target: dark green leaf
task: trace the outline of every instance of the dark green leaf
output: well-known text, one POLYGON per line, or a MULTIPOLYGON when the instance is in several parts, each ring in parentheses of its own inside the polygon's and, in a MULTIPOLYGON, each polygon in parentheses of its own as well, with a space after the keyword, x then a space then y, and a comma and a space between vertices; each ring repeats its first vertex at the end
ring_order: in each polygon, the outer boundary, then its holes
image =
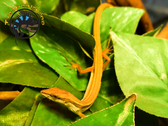
POLYGON ((54 102, 50 101, 47 99, 43 99, 41 103, 39 104, 38 109, 37 109, 33 120, 31 126, 55 126, 53 125, 60 126, 65 126, 69 124, 73 121, 75 121, 75 118, 77 118, 77 116, 71 112, 66 108, 64 107, 66 106, 61 106, 61 105, 54 102))
POLYGON ((53 16, 48 15, 44 14, 45 23, 47 26, 55 28, 67 35, 69 36, 78 42, 82 47, 82 48, 86 50, 85 52, 87 56, 91 57, 92 55, 92 52, 94 48, 95 41, 93 37, 94 36, 89 35, 88 33, 84 32, 68 23, 65 22, 53 16), (91 56, 89 56, 90 54, 91 56))
POLYGON ((29 112, 29 116, 28 116, 26 121, 24 125, 25 126, 30 126, 30 125, 32 122, 34 118, 34 116, 38 107, 38 106, 41 101, 43 96, 39 94, 39 91, 38 93, 38 97, 37 95, 33 97, 35 97, 35 98, 34 102, 31 108, 31 111, 29 112))
POLYGON ((86 68, 88 64, 85 61, 85 56, 81 49, 76 41, 65 34, 62 33, 55 29, 50 28, 45 26, 43 26, 39 32, 34 36, 31 39, 30 37, 31 43, 31 44, 35 53, 39 58, 50 66, 57 72, 75 88, 79 90, 85 90, 88 81, 87 76, 89 74, 85 74, 79 75, 74 69, 70 70, 68 70, 72 67, 66 67, 63 65, 70 65, 70 64, 66 59, 64 56, 66 56, 70 61, 76 59, 78 62, 82 67, 82 68, 86 68))
POLYGON ((163 25, 160 25, 159 27, 152 31, 146 33, 142 36, 147 36, 156 37, 160 31, 162 29, 163 25))

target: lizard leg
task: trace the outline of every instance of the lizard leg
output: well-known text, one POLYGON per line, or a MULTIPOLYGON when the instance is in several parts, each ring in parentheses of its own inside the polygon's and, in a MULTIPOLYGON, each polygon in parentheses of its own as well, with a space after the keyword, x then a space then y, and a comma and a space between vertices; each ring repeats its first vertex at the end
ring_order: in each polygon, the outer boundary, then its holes
POLYGON ((110 62, 111 60, 107 55, 107 54, 111 54, 111 51, 113 51, 113 46, 114 44, 110 46, 110 44, 111 36, 108 41, 108 44, 105 50, 102 51, 102 56, 105 60, 106 58, 106 61, 103 65, 103 71, 105 69, 110 62))
POLYGON ((81 66, 77 63, 77 61, 76 59, 74 64, 73 62, 69 61, 69 59, 62 54, 65 58, 71 65, 63 65, 66 66, 71 67, 70 70, 73 69, 75 69, 75 71, 78 70, 80 74, 81 73, 87 73, 93 71, 93 66, 87 68, 83 70, 82 70, 81 66))
POLYGON ((85 115, 81 112, 79 112, 78 115, 82 118, 86 117, 86 115, 85 115))

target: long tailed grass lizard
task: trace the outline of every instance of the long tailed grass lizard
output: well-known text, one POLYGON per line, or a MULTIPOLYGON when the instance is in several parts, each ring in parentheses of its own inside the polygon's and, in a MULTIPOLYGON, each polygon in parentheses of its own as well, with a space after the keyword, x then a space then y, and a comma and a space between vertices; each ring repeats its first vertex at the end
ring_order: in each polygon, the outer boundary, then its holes
POLYGON ((71 67, 78 70, 81 73, 91 72, 90 78, 86 91, 82 100, 80 100, 73 95, 69 92, 58 88, 56 87, 42 90, 41 93, 44 96, 53 101, 61 103, 68 107, 71 111, 75 113, 81 117, 85 117, 85 116, 82 112, 86 111, 87 109, 91 107, 98 95, 101 85, 101 80, 103 71, 110 61, 110 59, 106 54, 110 51, 112 50, 112 46, 110 47, 109 48, 109 43, 107 47, 103 52, 101 47, 100 32, 100 21, 101 15, 104 9, 106 8, 113 7, 112 5, 107 3, 104 3, 100 5, 96 11, 94 20, 93 33, 95 40, 94 57, 93 65, 90 67, 83 70, 82 69, 78 64, 70 62, 71 63, 71 67), (103 59, 101 58, 105 58, 106 60, 106 61, 103 65, 103 59))

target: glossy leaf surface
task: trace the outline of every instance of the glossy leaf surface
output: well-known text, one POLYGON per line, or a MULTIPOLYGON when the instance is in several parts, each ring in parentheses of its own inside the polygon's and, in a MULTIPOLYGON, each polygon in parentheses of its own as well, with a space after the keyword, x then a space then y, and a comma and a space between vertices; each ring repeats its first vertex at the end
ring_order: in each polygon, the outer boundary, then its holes
POLYGON ((133 93, 137 93, 137 100, 136 105, 141 109, 149 113, 153 114, 157 116, 166 117, 168 117, 168 113, 164 110, 168 110, 168 87, 167 89, 168 83, 168 77, 167 79, 168 71, 168 67, 167 63, 168 57, 168 42, 167 40, 150 37, 145 37, 123 33, 117 33, 111 32, 111 35, 113 40, 116 44, 114 46, 115 62, 115 66, 117 78, 121 88, 125 95, 127 96, 133 93))

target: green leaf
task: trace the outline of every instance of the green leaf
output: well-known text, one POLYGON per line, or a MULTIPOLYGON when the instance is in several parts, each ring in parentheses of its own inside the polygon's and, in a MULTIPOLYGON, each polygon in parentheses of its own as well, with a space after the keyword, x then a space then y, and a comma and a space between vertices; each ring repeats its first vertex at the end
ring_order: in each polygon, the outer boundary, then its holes
MULTIPOLYGON (((110 31, 113 30, 113 31, 117 31, 129 33, 133 33, 135 32, 140 19, 144 12, 144 11, 139 9, 128 7, 113 7, 111 8, 107 8, 102 12, 100 24, 100 28, 101 42, 103 42, 107 39, 108 39, 110 31)), ((83 22, 79 28, 84 31, 88 33, 92 34, 92 25, 94 18, 94 14, 93 14, 89 16, 88 17, 84 22, 83 22)))
POLYGON ((86 32, 90 34, 94 34, 92 32, 93 24, 95 13, 93 13, 89 15, 85 20, 86 21, 82 21, 84 22, 79 26, 79 30, 80 28, 81 30, 86 32))
POLYGON ((77 27, 79 27, 83 21, 87 18, 87 16, 83 14, 76 11, 69 11, 65 13, 61 16, 61 20, 62 20, 71 24, 77 27))
POLYGON ((137 95, 137 100, 136 105, 141 109, 151 114, 158 116, 164 117, 168 117, 168 113, 164 110, 168 110, 168 98, 167 100, 168 92, 168 87, 167 89, 168 83, 168 77, 167 79, 168 71, 168 67, 167 63, 168 59, 168 42, 167 40, 150 37, 145 37, 123 33, 117 33, 111 32, 111 35, 113 40, 116 44, 114 46, 115 64, 115 68, 118 81, 122 90, 126 96, 131 95, 129 94, 136 93, 137 95))
POLYGON ((56 9, 58 5, 60 0, 46 0, 36 1, 36 2, 33 0, 28 0, 30 5, 34 5, 38 10, 39 12, 44 13, 50 14, 56 9))
POLYGON ((55 13, 55 15, 61 15, 61 14, 66 12, 67 11, 77 11, 84 14, 89 14, 96 10, 96 9, 101 3, 101 1, 99 0, 89 1, 91 0, 66 0, 62 1, 62 0, 60 2, 60 4, 55 13), (60 11, 61 9, 61 13, 60 11))
POLYGON ((7 0, 1 0, 0 3, 1 12, 0 13, 0 19, 1 21, 5 21, 6 18, 7 20, 8 13, 11 12, 12 12, 12 13, 16 11, 13 11, 15 6, 18 8, 16 9, 20 9, 25 8, 32 10, 34 10, 36 9, 32 8, 33 7, 37 8, 37 12, 38 11, 42 13, 46 13, 49 14, 55 10, 58 5, 59 1, 60 0, 44 0, 40 1, 28 0, 11 0, 5 1, 7 0), (29 5, 29 7, 21 7, 21 5, 29 5), (32 7, 30 6, 32 5, 32 7))
MULTIPOLYGON (((30 126, 30 125, 32 122, 34 118, 34 116, 39 104, 41 101, 43 96, 41 94, 40 95, 38 91, 37 94, 38 92, 38 96, 34 96, 35 98, 34 102, 31 108, 31 111, 30 111, 25 123, 24 126, 30 126)), ((38 88, 37 90, 39 91, 38 88)))
MULTIPOLYGON (((125 32, 130 33, 134 33, 138 24, 140 18, 144 12, 143 10, 132 8, 120 8, 114 7, 112 8, 108 8, 104 10, 102 14, 100 28, 101 36, 101 40, 102 42, 108 39, 110 28, 112 28, 112 30, 125 32)), ((53 16, 45 15, 44 13, 43 17, 44 15, 45 22, 47 26, 56 28, 57 29, 70 36, 74 39, 79 42, 82 47, 82 48, 87 56, 91 57, 93 49, 94 49, 95 42, 92 35, 86 34, 87 31, 88 32, 88 33, 92 31, 92 24, 94 16, 94 14, 90 16, 83 22, 79 28, 82 30, 80 30, 65 22, 60 20, 57 18, 53 16), (84 32, 82 31, 86 31, 86 32, 84 32)))
MULTIPOLYGON (((41 95, 40 94, 38 89, 36 92, 36 90, 29 88, 25 88, 21 94, 5 108, 1 111, 0 111, 0 125, 17 125, 22 126, 22 125, 26 126, 35 125, 41 126, 46 125, 52 125, 56 124, 59 126, 70 124, 70 122, 74 121, 79 118, 78 116, 74 114, 66 108, 65 107, 65 106, 60 105, 57 103, 52 102, 47 99, 43 99, 41 102, 41 100, 43 96, 41 95), (48 117, 50 118, 46 118, 46 114, 48 117), (4 120, 4 122, 1 121, 2 120, 4 120)), ((82 96, 82 93, 76 90, 72 87, 71 87, 61 76, 53 86, 56 86, 62 89, 66 90, 70 92, 79 98, 83 97, 82 96)))
POLYGON ((148 33, 143 34, 143 36, 147 36, 156 37, 159 33, 163 26, 163 24, 161 25, 157 28, 152 31, 146 32, 148 33))
POLYGON ((88 0, 82 1, 84 0, 74 0, 68 1, 70 0, 65 0, 65 5, 67 6, 67 10, 73 10, 78 11, 82 13, 87 14, 92 12, 96 10, 96 9, 101 3, 101 1, 100 0, 96 0, 92 1, 88 0))
POLYGON ((52 85, 57 80, 58 76, 54 71, 45 64, 37 59, 33 53, 29 45, 28 41, 27 41, 23 39, 17 39, 18 47, 15 43, 15 37, 13 36, 9 36, 1 43, 0 44, 0 82, 9 83, 19 84, 24 85, 36 87, 49 87, 49 85, 52 85))
POLYGON ((65 107, 53 102, 48 100, 49 99, 43 99, 41 103, 39 104, 38 109, 37 109, 32 122, 31 125, 32 126, 54 126, 52 125, 61 126, 65 126, 69 124, 73 121, 75 121, 76 115, 71 112, 65 108, 65 107))
POLYGON ((78 45, 81 45, 84 50, 86 50, 85 52, 87 56, 91 57, 92 56, 93 48, 94 50, 95 41, 92 35, 90 35, 87 33, 82 31, 76 27, 75 27, 68 23, 61 20, 56 17, 44 14, 45 24, 47 26, 52 27, 60 31, 69 36, 75 40, 80 44, 78 45))
POLYGON ((111 7, 113 8, 108 8, 103 11, 101 19, 100 30, 101 40, 102 42, 106 40, 109 36, 110 31, 118 31, 128 33, 135 33, 136 29, 140 19, 144 12, 143 10, 129 7, 123 7, 125 8, 117 7, 111 7))
POLYGON ((64 56, 66 56, 70 61, 76 59, 81 66, 83 68, 87 68, 85 67, 92 65, 86 63, 85 60, 84 54, 76 41, 65 34, 58 31, 58 30, 50 28, 50 27, 43 26, 39 32, 34 36, 30 38, 32 47, 35 53, 40 59, 46 63, 51 67, 57 72, 75 88, 79 90, 85 90, 88 82, 87 76, 88 78, 88 74, 86 74, 78 75, 78 74, 74 69, 70 70, 69 71, 70 67, 66 67, 63 65, 70 65, 70 64, 66 59, 64 56))
POLYGON ((25 88, 18 97, 17 97, 6 107, 0 111, 0 125, 3 126, 13 126, 17 125, 21 126, 25 124, 26 120, 29 116, 29 112, 32 111, 32 107, 37 105, 39 101, 40 96, 42 98, 39 92, 40 91, 38 91, 34 89, 29 88, 25 88), (35 104, 33 103, 37 103, 35 104))
POLYGON ((102 110, 84 118, 77 121, 72 124, 71 126, 85 126, 83 125, 92 126, 105 126, 103 125, 110 126, 133 126, 134 124, 134 107, 136 96, 135 94, 132 95, 128 97, 128 98, 124 100, 120 103, 106 109, 102 110))
POLYGON ((1 21, 5 21, 5 20, 7 17, 9 12, 11 12, 13 7, 25 4, 27 4, 29 3, 25 0, 26 1, 20 0, 14 0, 16 1, 11 0, 5 1, 7 0, 1 0, 0 3, 1 12, 0 13, 0 19, 1 21))
MULTIPOLYGON (((129 33, 134 33, 136 29, 138 24, 141 17, 144 12, 143 10, 127 7, 114 7, 112 8, 106 8, 103 12, 101 16, 100 26, 100 30, 101 42, 106 45, 111 29, 114 31, 117 31, 129 33)), ((94 13, 92 14, 86 18, 86 20, 81 24, 79 28, 84 31, 90 34, 94 34, 92 33, 93 27, 92 27, 95 13, 94 15, 94 13)), ((94 41, 89 41, 89 43, 92 43, 94 41)))

